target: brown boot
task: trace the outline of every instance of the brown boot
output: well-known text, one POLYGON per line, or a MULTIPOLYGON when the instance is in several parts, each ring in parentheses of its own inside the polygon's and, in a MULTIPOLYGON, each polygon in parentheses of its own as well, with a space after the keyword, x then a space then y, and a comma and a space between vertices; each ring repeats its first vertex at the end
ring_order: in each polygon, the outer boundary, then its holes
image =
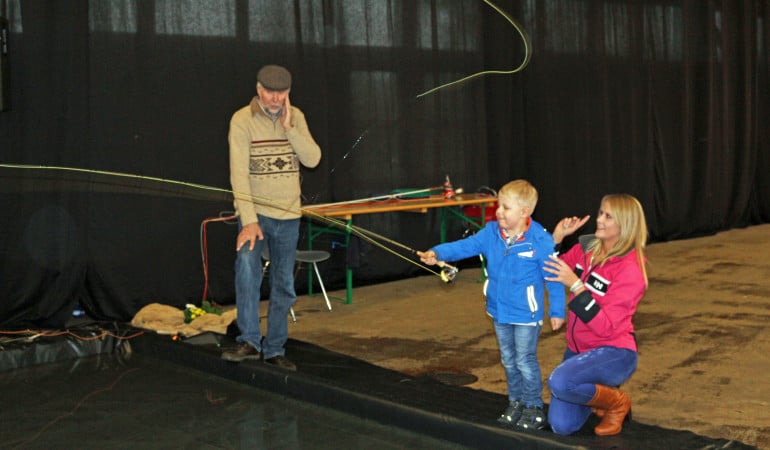
POLYGON ((594 430, 597 435, 615 435, 621 432, 623 419, 628 413, 631 407, 631 399, 624 391, 606 386, 597 384, 595 396, 586 404, 597 409, 601 409, 605 410, 602 420, 599 425, 596 426, 594 430))
MULTIPOLYGON (((592 413, 598 417, 599 419, 603 418, 606 413, 607 412, 603 409, 592 408, 592 413)), ((624 419, 624 422, 630 422, 632 419, 632 411, 633 410, 629 409, 628 413, 624 419)))

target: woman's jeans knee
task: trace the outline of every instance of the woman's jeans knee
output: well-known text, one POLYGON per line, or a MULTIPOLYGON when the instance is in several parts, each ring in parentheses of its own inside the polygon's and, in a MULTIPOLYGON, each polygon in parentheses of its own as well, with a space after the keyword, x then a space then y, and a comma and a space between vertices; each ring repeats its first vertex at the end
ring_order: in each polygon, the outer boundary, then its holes
POLYGON ((576 354, 568 349, 565 353, 563 361, 551 374, 548 379, 548 385, 551 392, 551 402, 549 408, 549 423, 555 433, 564 435, 571 434, 579 430, 591 414, 591 408, 585 404, 591 401, 596 392, 595 385, 599 384, 607 386, 619 386, 629 379, 637 367, 638 357, 635 351, 613 347, 601 347, 582 353, 576 354))

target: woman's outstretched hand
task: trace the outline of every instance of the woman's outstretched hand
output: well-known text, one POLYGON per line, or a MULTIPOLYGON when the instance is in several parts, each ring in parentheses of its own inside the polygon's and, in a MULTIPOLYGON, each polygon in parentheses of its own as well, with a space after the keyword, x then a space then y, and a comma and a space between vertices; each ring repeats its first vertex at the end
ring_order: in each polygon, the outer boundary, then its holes
POLYGON ((590 219, 590 215, 587 215, 582 218, 578 218, 577 216, 563 218, 556 226, 552 233, 555 245, 561 243, 564 237, 571 235, 585 224, 590 219))

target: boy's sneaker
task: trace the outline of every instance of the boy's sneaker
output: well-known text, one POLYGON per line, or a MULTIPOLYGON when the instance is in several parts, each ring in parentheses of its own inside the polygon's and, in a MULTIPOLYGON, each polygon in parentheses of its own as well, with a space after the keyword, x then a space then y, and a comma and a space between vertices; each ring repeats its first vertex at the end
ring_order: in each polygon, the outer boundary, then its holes
POLYGON ((520 400, 510 401, 509 405, 503 413, 497 420, 501 424, 512 426, 516 425, 520 418, 524 409, 524 405, 520 400))
POLYGON ((524 408, 520 418, 516 424, 517 427, 527 429, 543 430, 546 426, 546 418, 543 410, 541 407, 533 406, 524 408))

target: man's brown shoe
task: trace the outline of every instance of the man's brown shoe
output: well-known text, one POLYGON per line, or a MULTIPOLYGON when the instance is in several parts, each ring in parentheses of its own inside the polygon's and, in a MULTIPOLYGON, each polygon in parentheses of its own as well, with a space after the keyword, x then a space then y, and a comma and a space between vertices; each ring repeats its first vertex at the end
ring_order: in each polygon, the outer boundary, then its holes
POLYGON ((227 361, 234 362, 240 362, 247 359, 259 360, 262 354, 251 345, 245 342, 240 344, 235 350, 226 351, 222 353, 221 358, 227 361))
POLYGON ((279 355, 274 356, 274 357, 264 360, 265 363, 273 365, 289 371, 296 371, 296 365, 289 360, 285 356, 279 355))

